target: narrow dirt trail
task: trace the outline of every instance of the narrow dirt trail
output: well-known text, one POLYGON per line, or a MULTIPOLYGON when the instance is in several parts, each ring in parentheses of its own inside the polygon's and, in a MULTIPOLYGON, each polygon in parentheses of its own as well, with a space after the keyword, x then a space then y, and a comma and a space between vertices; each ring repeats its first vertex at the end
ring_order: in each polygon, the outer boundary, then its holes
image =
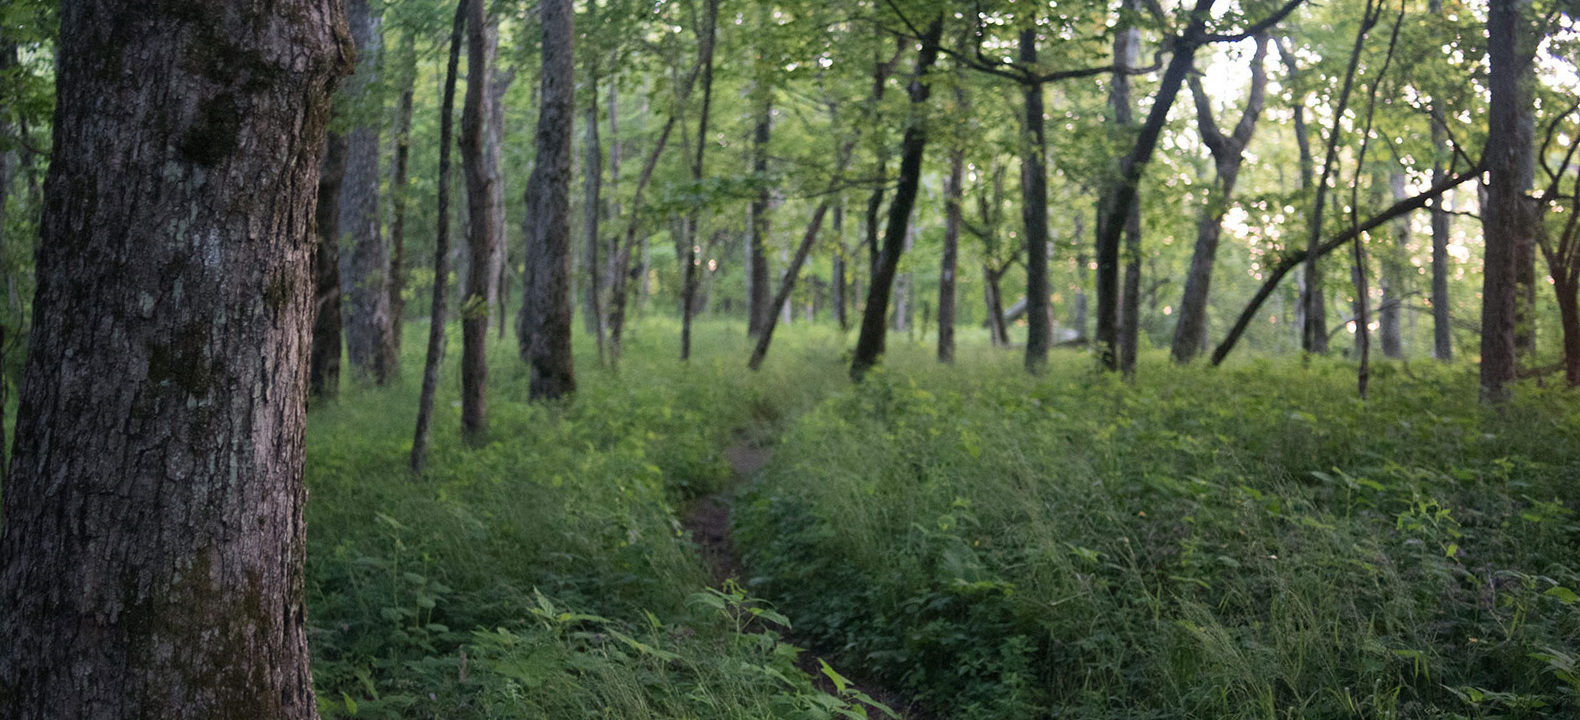
MULTIPOLYGON (((681 523, 689 532, 716 585, 721 586, 732 577, 744 585, 747 575, 731 536, 731 499, 735 488, 763 469, 772 458, 772 450, 743 440, 727 449, 724 455, 734 474, 731 483, 717 492, 696 498, 681 513, 681 523)), ((898 692, 873 680, 859 669, 834 665, 853 685, 893 710, 904 720, 935 720, 933 715, 898 692)), ((817 648, 810 648, 798 638, 792 627, 785 636, 791 643, 805 648, 797 660, 797 665, 812 678, 815 685, 829 694, 837 694, 834 684, 821 671, 819 660, 833 655, 817 648)))

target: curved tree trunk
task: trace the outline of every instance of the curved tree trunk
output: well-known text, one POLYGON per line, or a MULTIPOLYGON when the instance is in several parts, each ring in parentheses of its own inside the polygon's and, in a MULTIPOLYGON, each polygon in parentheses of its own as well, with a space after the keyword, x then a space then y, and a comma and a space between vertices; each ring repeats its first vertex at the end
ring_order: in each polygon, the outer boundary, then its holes
MULTIPOLYGON (((395 356, 388 288, 389 252, 381 231, 379 192, 379 153, 380 135, 376 112, 360 106, 353 112, 368 120, 353 126, 347 133, 346 171, 340 201, 340 231, 351 239, 350 252, 340 254, 348 359, 356 373, 382 386, 398 375, 398 360, 395 356)), ((369 9, 367 0, 348 0, 346 7, 348 20, 357 48, 357 71, 345 92, 355 104, 365 106, 373 101, 378 76, 381 48, 380 21, 369 9)))
POLYGON ((460 145, 467 191, 467 240, 469 264, 461 305, 463 343, 461 362, 462 397, 461 432, 464 440, 473 445, 480 443, 486 430, 486 392, 487 376, 486 343, 490 328, 489 319, 497 275, 493 266, 503 227, 498 224, 501 215, 498 205, 499 167, 489 158, 490 87, 497 37, 487 18, 486 2, 469 2, 467 9, 467 47, 468 81, 463 108, 460 145))
POLYGON ((55 135, 37 266, 38 283, 11 477, 5 488, 0 558, 0 713, 9 718, 315 718, 303 601, 303 447, 313 295, 312 223, 331 94, 352 53, 338 1, 283 0, 269 13, 241 1, 172 7, 97 0, 62 2, 55 135))
POLYGON ((907 124, 902 142, 900 174, 884 235, 884 245, 870 282, 861 331, 854 351, 850 373, 853 379, 859 381, 867 369, 873 366, 884 351, 886 343, 886 323, 889 299, 917 193, 927 136, 919 108, 925 105, 931 93, 925 78, 938 58, 942 21, 940 17, 932 22, 923 36, 909 93, 915 121, 907 124))
POLYGON ((315 291, 314 316, 309 381, 310 395, 331 400, 338 395, 342 349, 342 319, 340 277, 338 259, 338 200, 345 169, 346 143, 344 137, 334 133, 327 133, 316 202, 316 243, 313 250, 315 291))
POLYGON ((574 101, 573 66, 573 14, 570 0, 544 0, 540 5, 542 24, 542 92, 537 137, 537 157, 527 193, 530 211, 527 237, 521 337, 523 357, 531 366, 530 392, 532 399, 556 399, 575 391, 574 367, 571 351, 572 314, 570 292, 570 227, 569 189, 574 101))

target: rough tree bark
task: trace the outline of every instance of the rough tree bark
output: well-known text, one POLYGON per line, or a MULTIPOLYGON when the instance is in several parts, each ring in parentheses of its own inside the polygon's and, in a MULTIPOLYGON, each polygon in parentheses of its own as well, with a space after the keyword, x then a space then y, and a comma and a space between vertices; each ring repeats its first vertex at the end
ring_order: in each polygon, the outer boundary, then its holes
POLYGON ((1208 332, 1207 308, 1215 259, 1224 217, 1230 205, 1245 151, 1264 105, 1266 80, 1264 64, 1267 48, 1267 36, 1258 36, 1251 64, 1252 80, 1246 105, 1236 125, 1228 136, 1222 133, 1213 117, 1210 103, 1199 78, 1193 75, 1189 78, 1189 86, 1195 100, 1199 131, 1214 160, 1217 186, 1213 190, 1197 221, 1197 236, 1180 304, 1171 354, 1174 362, 1187 363, 1206 347, 1208 332))
POLYGON ((536 160, 527 193, 532 210, 526 232, 526 261, 520 334, 522 358, 531 366, 530 394, 533 399, 556 399, 575 391, 571 338, 569 186, 574 105, 573 14, 570 0, 544 0, 540 5, 542 28, 542 86, 536 160))
POLYGON ((1522 219, 1527 212, 1523 190, 1533 171, 1533 128, 1521 120, 1522 107, 1531 105, 1530 88, 1522 81, 1521 0, 1491 0, 1488 15, 1489 88, 1491 93, 1488 134, 1484 155, 1488 174, 1482 220, 1485 243, 1480 376, 1480 400, 1495 405, 1505 403, 1511 395, 1508 385, 1515 379, 1519 263, 1521 247, 1533 239, 1522 235, 1530 228, 1522 219))
POLYGON ((459 0, 455 14, 450 40, 449 56, 442 94, 439 145, 438 184, 436 207, 437 222, 434 257, 434 283, 431 296, 430 325, 414 440, 409 463, 413 472, 421 472, 425 464, 430 441, 432 411, 437 387, 437 378, 446 348, 446 325, 449 265, 449 204, 451 153, 454 119, 454 99, 460 52, 466 21, 468 0, 459 0))
MULTIPOLYGON (((1046 144, 1044 131, 1043 88, 1041 83, 1027 83, 1022 88, 1024 100, 1024 114, 1022 124, 1022 215, 1025 238, 1027 282, 1027 335, 1025 367, 1029 373, 1041 373, 1046 366, 1052 331, 1049 312, 1050 292, 1048 273, 1048 251, 1046 144)), ((1019 38, 1019 60, 1028 67, 1035 67, 1037 62, 1037 29, 1029 28, 1021 31, 1019 38)))
POLYGON ((462 112, 460 145, 467 192, 467 238, 469 269, 460 307, 463 339, 461 363, 462 396, 461 431, 463 440, 474 445, 482 442, 486 427, 486 391, 487 377, 486 344, 489 331, 489 316, 497 275, 493 265, 502 232, 497 189, 500 182, 498 165, 490 161, 488 152, 490 86, 497 36, 487 17, 486 2, 479 1, 467 3, 467 53, 468 79, 462 112))
POLYGON ((310 395, 325 399, 333 399, 338 393, 342 347, 342 319, 340 277, 338 259, 338 200, 345 169, 346 142, 343 136, 332 132, 327 134, 316 198, 316 243, 313 250, 315 299, 309 382, 310 395))
POLYGON ((922 115, 931 92, 925 78, 937 59, 943 19, 934 19, 923 35, 909 92, 913 121, 907 124, 902 141, 900 174, 884 234, 883 249, 871 277, 861 331, 854 351, 850 373, 853 379, 859 381, 884 351, 886 342, 886 320, 890 295, 909 221, 910 214, 915 202, 927 137, 922 115))
POLYGON ((68 0, 60 5, 55 132, 37 263, 38 284, 11 477, 4 492, 0 566, 0 711, 6 718, 315 718, 303 602, 303 447, 313 295, 312 222, 331 93, 353 54, 338 1, 284 0, 266 11, 244 2, 152 6, 105 0, 68 0))
POLYGON ((395 355, 388 292, 389 251, 381 230, 379 192, 379 117, 374 107, 381 52, 380 19, 370 11, 367 0, 346 0, 347 17, 357 49, 357 71, 345 90, 353 105, 353 125, 347 133, 346 169, 340 201, 340 232, 350 235, 351 251, 340 255, 348 359, 355 373, 382 386, 398 375, 398 359, 395 355))

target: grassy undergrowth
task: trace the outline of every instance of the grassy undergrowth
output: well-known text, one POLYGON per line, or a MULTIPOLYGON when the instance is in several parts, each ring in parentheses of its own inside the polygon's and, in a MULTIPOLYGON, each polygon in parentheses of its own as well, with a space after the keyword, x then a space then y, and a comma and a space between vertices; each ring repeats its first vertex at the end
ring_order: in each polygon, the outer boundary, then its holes
POLYGON ((1012 355, 967 356, 952 370, 901 357, 860 386, 842 390, 791 424, 768 470, 742 494, 734 517, 754 592, 773 599, 804 636, 843 652, 846 663, 886 677, 948 718, 1387 718, 1573 717, 1580 713, 1580 520, 1580 397, 1569 391, 1530 391, 1503 417, 1488 417, 1477 406, 1474 367, 1384 364, 1374 369, 1372 401, 1355 401, 1350 367, 1336 362, 1255 362, 1216 371, 1146 362, 1134 387, 1094 372, 1086 356, 1060 355, 1044 379, 1026 378, 1012 355))
POLYGON ((526 372, 513 353, 513 337, 496 344, 490 381, 490 430, 486 446, 469 450, 459 444, 458 380, 451 362, 440 392, 429 471, 419 479, 406 471, 425 327, 408 327, 403 383, 374 391, 348 382, 341 399, 312 411, 308 429, 308 598, 314 673, 321 712, 327 718, 697 718, 862 716, 862 702, 852 690, 841 699, 819 692, 793 664, 795 649, 778 640, 783 618, 737 592, 706 591, 707 575, 681 537, 672 508, 689 497, 717 489, 730 475, 722 454, 741 427, 772 435, 774 422, 799 412, 844 382, 837 335, 791 329, 776 344, 777 361, 759 375, 747 376, 743 328, 735 324, 700 327, 697 357, 686 367, 673 360, 679 328, 657 320, 635 328, 619 377, 597 369, 591 347, 577 346, 580 390, 568 404, 545 406, 526 403, 526 372))

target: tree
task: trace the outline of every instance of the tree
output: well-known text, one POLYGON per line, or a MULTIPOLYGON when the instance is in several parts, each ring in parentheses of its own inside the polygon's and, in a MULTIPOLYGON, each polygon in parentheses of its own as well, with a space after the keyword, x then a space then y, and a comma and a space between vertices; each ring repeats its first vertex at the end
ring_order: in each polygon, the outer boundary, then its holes
POLYGON ((531 367, 530 394, 535 399, 555 399, 575 391, 574 367, 571 352, 572 314, 570 292, 570 222, 569 189, 574 101, 573 15, 570 0, 543 0, 540 6, 542 29, 542 85, 536 161, 527 189, 528 218, 525 273, 519 331, 521 356, 531 367))
POLYGON ((449 265, 449 206, 451 151, 454 119, 453 112, 461 45, 466 25, 468 0, 458 0, 452 27, 448 60, 441 100, 439 146, 437 204, 437 223, 434 254, 434 284, 432 289, 429 334, 412 451, 409 458, 409 466, 413 472, 422 472, 430 444, 432 412, 437 389, 438 373, 446 348, 446 326, 449 265))
POLYGON ((348 360, 357 373, 382 386, 398 375, 398 359, 395 355, 388 285, 389 251, 381 231, 379 191, 379 166, 378 79, 382 45, 379 17, 370 10, 367 0, 346 0, 347 17, 357 50, 357 70, 346 90, 350 106, 350 127, 347 133, 346 167, 340 200, 340 233, 350 235, 350 252, 340 254, 348 360))
POLYGON ((316 242, 313 249, 315 298, 310 368, 310 394, 328 400, 338 394, 342 348, 342 315, 338 249, 338 200, 345 171, 346 141, 339 133, 328 132, 326 140, 316 199, 316 242))
POLYGON ((872 273, 859 337, 853 356, 850 371, 852 378, 859 381, 876 362, 885 349, 887 314, 890 296, 920 179, 921 167, 927 139, 926 127, 921 116, 931 93, 926 76, 937 60, 943 19, 934 19, 923 35, 909 91, 913 120, 907 124, 902 141, 900 174, 891 205, 881 253, 872 273))
POLYGON ((1521 0, 1491 0, 1487 18, 1490 73, 1488 83, 1491 95, 1485 156, 1488 176, 1482 220, 1485 245, 1483 287, 1480 376, 1482 401, 1495 405, 1505 403, 1510 397, 1508 385, 1515 377, 1517 291, 1521 246, 1533 240, 1523 235, 1532 226, 1523 219, 1528 212, 1523 191, 1533 173, 1533 127, 1521 121, 1522 107, 1530 105, 1530 89, 1524 79, 1530 55, 1522 50, 1521 0))
POLYGON ((467 240, 470 262, 461 307, 463 345, 461 362, 462 380, 461 436, 470 443, 480 443, 486 428, 487 339, 490 306, 497 291, 496 253, 503 230, 501 199, 497 189, 500 183, 497 152, 490 152, 491 82, 497 35, 489 21, 485 1, 468 2, 467 15, 468 80, 461 125, 461 151, 467 190, 467 240))
POLYGON ((1172 351, 1174 362, 1188 363, 1206 346, 1208 326, 1206 314, 1214 263, 1224 218, 1227 212, 1244 158, 1245 149, 1251 138, 1264 104, 1266 80, 1264 65, 1268 42, 1265 34, 1255 38, 1255 51, 1251 61, 1251 85, 1245 107, 1232 131, 1226 136, 1218 127, 1200 79, 1193 74, 1189 79, 1189 87, 1194 97, 1200 135, 1213 157, 1216 175, 1216 187, 1212 189, 1197 221, 1197 236, 1179 309, 1172 351))
MULTIPOLYGON (((1043 89, 1042 83, 1024 83, 1022 87, 1025 111, 1022 127, 1022 209, 1027 275, 1027 336, 1025 367, 1029 372, 1039 373, 1045 368, 1051 339, 1051 319, 1049 309, 1046 141, 1044 131, 1043 89)), ((1037 28, 1031 27, 1022 30, 1019 39, 1019 60, 1027 66, 1035 66, 1037 62, 1037 28)))
POLYGON ((0 558, 0 713, 8 717, 314 718, 303 602, 303 443, 313 296, 312 247, 314 204, 332 92, 353 53, 338 1, 283 0, 267 13, 243 2, 153 6, 97 0, 67 0, 61 8, 55 136, 37 270, 36 319, 21 398, 13 474, 5 488, 0 558))

